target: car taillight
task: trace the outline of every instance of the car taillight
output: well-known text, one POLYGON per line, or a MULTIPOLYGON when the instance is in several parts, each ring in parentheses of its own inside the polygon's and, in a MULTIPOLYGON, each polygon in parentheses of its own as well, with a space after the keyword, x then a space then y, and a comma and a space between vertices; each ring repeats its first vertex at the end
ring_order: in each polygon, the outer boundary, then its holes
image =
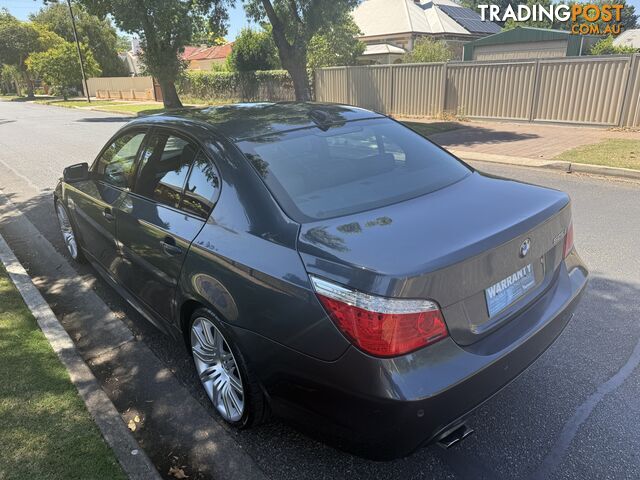
POLYGON ((445 323, 438 305, 431 301, 395 299, 375 296, 352 290, 316 277, 311 276, 312 283, 319 299, 334 322, 344 335, 362 350, 374 356, 391 357, 408 353, 436 342, 448 336, 445 323))
POLYGON ((571 222, 567 230, 567 232, 565 236, 563 258, 566 258, 574 247, 574 236, 573 223, 571 222))

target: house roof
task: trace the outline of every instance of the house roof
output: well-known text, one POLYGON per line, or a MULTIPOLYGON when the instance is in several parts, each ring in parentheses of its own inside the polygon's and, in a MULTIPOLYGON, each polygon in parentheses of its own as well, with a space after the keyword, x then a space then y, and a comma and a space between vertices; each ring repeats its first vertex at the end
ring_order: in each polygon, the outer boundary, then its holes
POLYGON ((228 57, 231 53, 233 48, 233 42, 224 45, 218 46, 214 46, 202 49, 196 51, 185 59, 189 61, 198 60, 224 59, 228 57))
POLYGON ((635 48, 640 49, 640 29, 629 29, 631 30, 626 30, 614 39, 613 43, 617 46, 629 46, 635 48))
POLYGON ((367 37, 405 33, 474 35, 500 32, 500 27, 492 22, 482 21, 480 16, 472 10, 462 7, 451 0, 365 0, 354 10, 353 15, 354 20, 363 33, 362 37, 367 37))
POLYGON ((393 54, 403 54, 407 52, 404 49, 393 45, 387 44, 370 44, 372 45, 367 45, 365 50, 363 53, 364 56, 370 55, 393 54))
POLYGON ((186 61, 189 57, 197 52, 202 50, 206 48, 207 47, 199 46, 186 46, 185 45, 184 50, 181 54, 181 58, 186 61))

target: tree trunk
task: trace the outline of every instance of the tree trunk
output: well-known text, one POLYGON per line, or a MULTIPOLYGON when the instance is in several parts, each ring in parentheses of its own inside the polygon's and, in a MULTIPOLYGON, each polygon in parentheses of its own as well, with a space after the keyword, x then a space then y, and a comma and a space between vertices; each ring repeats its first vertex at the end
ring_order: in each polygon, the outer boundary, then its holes
POLYGON ((183 108, 183 104, 181 102, 177 93, 174 81, 168 80, 164 80, 158 79, 158 81, 162 90, 163 101, 164 107, 168 109, 172 109, 183 108))
POLYGON ((306 68, 306 59, 301 61, 294 57, 293 60, 287 69, 292 79, 296 98, 297 101, 302 102, 306 102, 311 101, 311 94, 308 76, 306 68))
POLYGON ((34 92, 33 83, 27 71, 23 71, 23 77, 27 87, 27 97, 31 99, 35 97, 34 92))
POLYGON ((270 0, 262 0, 262 4, 265 10, 272 27, 272 35, 277 48, 280 60, 284 69, 288 71, 292 79, 295 91, 296 101, 311 101, 311 94, 310 87, 306 70, 307 62, 307 45, 296 44, 296 42, 290 43, 287 39, 284 26, 277 14, 270 0))

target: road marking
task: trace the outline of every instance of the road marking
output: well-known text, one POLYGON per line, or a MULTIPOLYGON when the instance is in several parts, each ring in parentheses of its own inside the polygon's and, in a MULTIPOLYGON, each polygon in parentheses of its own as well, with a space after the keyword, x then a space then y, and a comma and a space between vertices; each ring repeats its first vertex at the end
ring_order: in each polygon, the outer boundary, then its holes
POLYGON ((575 411, 572 417, 567 421, 550 453, 544 458, 541 464, 535 472, 531 475, 530 479, 535 480, 544 480, 550 478, 553 473, 562 462, 566 453, 569 448, 579 429, 589 417, 597 405, 603 400, 605 396, 613 392, 625 383, 626 380, 640 364, 640 341, 638 341, 630 357, 621 369, 608 380, 600 385, 595 392, 590 395, 575 411))

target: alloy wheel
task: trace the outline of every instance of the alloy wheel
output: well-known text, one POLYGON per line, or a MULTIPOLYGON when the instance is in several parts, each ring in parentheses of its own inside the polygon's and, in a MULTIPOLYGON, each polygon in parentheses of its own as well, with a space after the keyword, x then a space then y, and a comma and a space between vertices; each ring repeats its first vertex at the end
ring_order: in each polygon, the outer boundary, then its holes
POLYGON ((62 235, 66 246, 68 250, 71 257, 75 260, 78 256, 78 250, 77 241, 74 232, 67 214, 65 209, 61 203, 58 203, 56 209, 62 235))
POLYGON ((204 388, 216 409, 224 419, 230 422, 237 422, 242 418, 244 411, 244 389, 237 362, 225 338, 215 325, 208 318, 199 317, 194 320, 191 329, 191 349, 198 374, 204 388))

